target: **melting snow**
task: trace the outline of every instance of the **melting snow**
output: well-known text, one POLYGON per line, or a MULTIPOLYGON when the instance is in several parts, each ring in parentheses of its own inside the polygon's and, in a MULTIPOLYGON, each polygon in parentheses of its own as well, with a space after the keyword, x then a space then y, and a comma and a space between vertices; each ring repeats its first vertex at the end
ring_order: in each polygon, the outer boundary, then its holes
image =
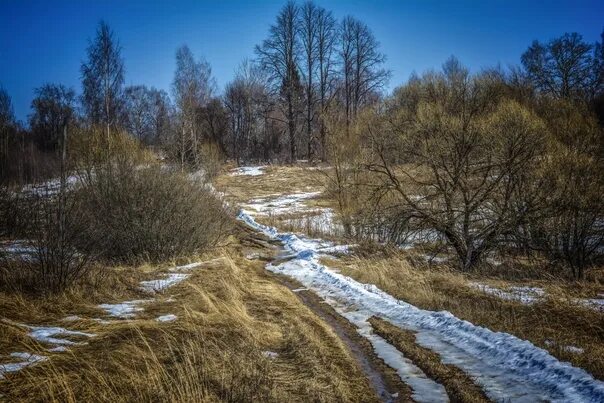
POLYGON ((579 304, 592 309, 602 312, 604 312, 604 299, 599 298, 595 298, 593 299, 575 299, 574 301, 579 304))
POLYGON ((153 280, 140 282, 141 286, 145 291, 156 292, 161 291, 178 283, 186 279, 190 274, 176 273, 171 273, 166 278, 162 279, 153 280))
POLYGON ((265 357, 273 359, 277 358, 279 354, 275 352, 271 351, 263 351, 262 353, 265 357))
POLYGON ((329 246, 323 241, 297 237, 257 223, 250 215, 242 211, 238 218, 268 236, 283 241, 287 250, 298 257, 278 265, 268 265, 267 269, 291 276, 318 294, 330 304, 334 301, 356 311, 361 315, 379 316, 402 328, 416 332, 418 344, 438 352, 443 362, 458 366, 476 380, 492 400, 508 400, 532 402, 537 401, 568 401, 581 402, 604 401, 604 383, 595 379, 584 370, 559 361, 546 351, 507 333, 500 333, 463 321, 446 311, 436 312, 423 310, 393 297, 370 284, 363 284, 338 273, 319 263, 319 249, 329 246))
POLYGON ((533 304, 546 295, 542 288, 535 287, 519 286, 509 287, 509 290, 504 290, 484 284, 476 283, 471 283, 470 285, 489 295, 493 295, 504 300, 517 301, 527 305, 533 304))
POLYGON ((303 193, 296 193, 289 195, 285 195, 277 197, 272 196, 261 198, 251 200, 248 204, 242 205, 246 209, 251 209, 254 213, 262 215, 269 215, 267 214, 279 215, 303 211, 303 210, 312 211, 313 209, 305 205, 303 201, 314 198, 321 194, 321 192, 305 192, 303 193))
POLYGON ((69 336, 80 336, 89 338, 96 336, 93 334, 70 330, 60 327, 27 326, 31 331, 27 334, 32 338, 40 342, 44 343, 60 345, 71 345, 82 344, 65 339, 52 337, 56 335, 69 336))
POLYGON ((48 349, 49 352, 65 352, 69 350, 67 347, 63 346, 58 346, 48 349))
POLYGON ((161 322, 171 322, 177 320, 177 316, 173 314, 166 314, 168 315, 163 315, 156 318, 156 321, 161 322))
POLYGON ((11 357, 20 359, 25 361, 13 363, 0 364, 0 379, 4 379, 4 374, 18 371, 30 365, 43 361, 47 360, 48 358, 44 356, 22 352, 15 352, 10 354, 11 357))
POLYGON ((191 270, 200 266, 204 263, 202 262, 194 262, 196 263, 191 263, 186 265, 178 266, 176 266, 170 269, 170 271, 179 271, 183 270, 188 271, 186 270, 191 270))
POLYGON ((137 305, 139 305, 150 301, 148 300, 134 300, 130 301, 126 301, 121 303, 113 304, 102 304, 98 306, 103 309, 111 316, 117 317, 128 318, 133 317, 135 312, 143 311, 143 308, 137 305))
POLYGON ((258 176, 263 174, 263 169, 267 166, 248 166, 244 167, 241 167, 231 170, 230 175, 233 176, 238 176, 242 175, 249 176, 258 176))

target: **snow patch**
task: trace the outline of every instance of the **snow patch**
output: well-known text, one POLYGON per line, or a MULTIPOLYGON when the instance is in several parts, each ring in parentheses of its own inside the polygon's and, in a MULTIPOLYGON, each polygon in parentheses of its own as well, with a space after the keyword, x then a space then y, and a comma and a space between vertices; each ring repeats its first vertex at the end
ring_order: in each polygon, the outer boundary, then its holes
POLYGON ((266 357, 272 359, 273 359, 277 358, 279 354, 275 352, 271 351, 263 351, 262 354, 266 357))
POLYGON ((186 265, 176 266, 170 269, 170 271, 186 271, 194 269, 201 266, 204 263, 202 262, 194 262, 196 263, 191 263, 186 265))
POLYGON ((59 345, 78 345, 83 343, 73 341, 66 339, 53 337, 57 335, 66 336, 79 336, 88 338, 95 337, 94 334, 70 330, 60 327, 27 326, 26 327, 30 329, 29 336, 39 342, 43 343, 59 345))
POLYGON ((179 273, 173 273, 162 279, 153 280, 147 281, 141 281, 140 284, 142 289, 146 291, 153 292, 157 292, 162 291, 169 287, 181 282, 191 275, 187 274, 179 273))
POLYGON ((51 352, 65 352, 70 350, 67 347, 63 346, 55 346, 57 347, 49 348, 48 351, 51 352))
POLYGON ((592 299, 575 299, 574 302, 580 305, 582 305, 588 308, 596 310, 602 312, 604 312, 604 299, 598 298, 594 298, 592 299))
POLYGON ((230 175, 231 176, 258 176, 263 174, 264 172, 263 171, 266 166, 243 166, 245 167, 241 167, 231 170, 230 175))
POLYGON ((518 301, 523 304, 530 305, 545 297, 545 291, 541 288, 537 287, 519 286, 509 287, 509 290, 504 290, 484 284, 478 283, 470 283, 470 286, 479 290, 487 294, 492 295, 504 300, 514 301, 518 301))
POLYGON ((16 372, 28 366, 40 362, 45 361, 49 358, 44 356, 23 352, 15 352, 10 354, 11 357, 19 359, 24 360, 24 361, 13 363, 0 364, 0 379, 4 379, 4 374, 9 373, 16 372))
POLYGON ((173 314, 166 314, 168 315, 163 315, 156 318, 156 321, 161 322, 171 322, 177 320, 177 316, 173 314))
MULTIPOLYGON (((102 304, 98 306, 106 311, 108 315, 115 317, 128 318, 134 317, 135 313, 143 310, 144 309, 138 305, 146 303, 151 301, 147 300, 134 300, 130 301, 126 301, 121 303, 113 304, 102 304)), ((99 321, 103 321, 100 318, 99 321)))

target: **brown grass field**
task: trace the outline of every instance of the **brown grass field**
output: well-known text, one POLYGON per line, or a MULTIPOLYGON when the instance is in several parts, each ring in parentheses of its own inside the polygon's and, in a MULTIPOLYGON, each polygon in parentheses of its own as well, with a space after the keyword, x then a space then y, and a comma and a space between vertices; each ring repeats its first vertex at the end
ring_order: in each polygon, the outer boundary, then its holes
MULTIPOLYGON (((96 401, 187 401, 379 401, 362 361, 381 373, 389 390, 398 392, 398 401, 410 401, 410 391, 385 364, 371 355, 371 346, 357 334, 353 327, 310 292, 291 292, 298 284, 267 272, 263 266, 274 257, 275 247, 238 225, 225 244, 201 256, 191 256, 188 261, 136 267, 97 267, 72 290, 56 297, 41 297, 0 287, 0 356, 3 364, 12 361, 8 354, 19 351, 42 354, 51 358, 0 380, 0 401, 48 401, 55 402, 96 401), (19 324, 59 326, 94 334, 95 338, 68 338, 85 344, 70 346, 69 352, 48 352, 49 345, 34 342, 19 324), (140 289, 139 281, 157 278, 175 264, 203 261, 187 280, 154 296, 140 289), (153 298, 131 321, 109 318, 98 304, 153 298), (169 313, 179 316, 175 322, 158 322, 156 318, 169 313), (62 321, 68 315, 77 315, 82 319, 71 322, 62 321), (109 324, 98 323, 97 318, 110 320, 109 324)), ((604 314, 569 303, 572 298, 592 297, 602 292, 601 272, 593 271, 588 280, 577 284, 541 271, 526 262, 505 261, 497 270, 485 266, 473 274, 464 274, 444 264, 430 265, 415 255, 418 251, 405 251, 372 244, 361 244, 350 255, 324 259, 325 264, 364 283, 372 283, 392 295, 424 309, 448 311, 475 324, 516 335, 550 351, 554 356, 583 368, 604 380, 604 314), (545 289, 549 298, 531 305, 499 299, 470 286, 473 281, 505 289, 515 285, 539 286, 545 289), (585 350, 580 355, 564 348, 572 345, 585 350)), ((214 185, 232 205, 271 195, 325 190, 325 174, 299 166, 270 167, 260 176, 218 176, 214 185)), ((376 317, 370 320, 375 332, 388 340, 432 378, 444 385, 452 401, 479 402, 487 400, 482 391, 459 368, 441 363, 439 355, 416 344, 413 332, 403 331, 376 317)), ((286 217, 270 216, 262 221, 285 229, 320 236, 304 223, 304 214, 293 213, 286 217)), ((335 202, 323 196, 307 201, 312 206, 335 207, 335 202)), ((0 274, 7 280, 18 267, 4 267, 0 274)))
POLYGON ((341 341, 327 325, 302 304, 295 294, 265 272, 262 260, 248 260, 243 255, 258 246, 243 246, 232 236, 230 246, 198 258, 206 263, 184 282, 167 290, 133 320, 121 320, 105 325, 86 319, 67 324, 60 319, 76 314, 83 318, 103 318, 103 312, 95 306, 99 303, 150 297, 136 286, 141 279, 156 278, 161 269, 152 267, 124 268, 104 268, 106 274, 78 287, 79 291, 48 299, 34 299, 5 292, 0 293, 0 308, 5 318, 15 322, 31 324, 53 324, 96 334, 85 345, 73 346, 69 352, 49 354, 45 346, 31 341, 23 329, 6 321, 0 324, 0 351, 2 355, 15 351, 39 352, 52 358, 48 361, 33 365, 0 381, 0 396, 7 401, 267 401, 372 401, 378 398, 341 341), (168 313, 177 314, 178 320, 167 323, 156 322, 156 316, 168 313))

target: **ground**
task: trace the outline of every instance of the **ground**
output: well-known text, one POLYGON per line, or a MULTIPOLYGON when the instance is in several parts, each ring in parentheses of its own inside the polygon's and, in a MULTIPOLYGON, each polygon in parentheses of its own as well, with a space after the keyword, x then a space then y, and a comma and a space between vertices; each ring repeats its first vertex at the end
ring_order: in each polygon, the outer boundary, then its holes
POLYGON ((327 168, 302 166, 267 166, 224 171, 213 184, 230 205, 243 207, 236 231, 217 249, 182 262, 144 267, 102 267, 76 291, 59 297, 44 298, 0 292, 0 349, 5 379, 0 381, 1 400, 92 401, 218 401, 442 401, 535 400, 591 401, 604 397, 604 346, 604 315, 594 302, 602 291, 596 282, 569 285, 562 280, 530 277, 512 282, 501 264, 495 270, 463 275, 445 264, 425 262, 419 250, 395 250, 374 245, 356 245, 340 236, 335 206, 324 193, 327 168))

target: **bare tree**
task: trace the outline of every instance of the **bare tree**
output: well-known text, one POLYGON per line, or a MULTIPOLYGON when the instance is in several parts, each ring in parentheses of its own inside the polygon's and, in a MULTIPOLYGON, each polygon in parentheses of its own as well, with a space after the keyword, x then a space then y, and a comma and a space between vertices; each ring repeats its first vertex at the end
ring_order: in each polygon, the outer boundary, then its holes
POLYGON ((12 134, 14 130, 13 128, 15 121, 14 113, 10 96, 8 94, 4 88, 0 86, 0 181, 4 181, 7 177, 8 166, 9 162, 9 151, 12 134))
POLYGON ((163 138, 167 136, 170 124, 170 99, 165 91, 147 87, 142 85, 127 87, 124 92, 124 124, 129 133, 145 144, 150 145, 155 145, 160 143, 163 138))
POLYGON ((121 114, 124 77, 124 65, 121 53, 121 48, 113 32, 105 22, 101 21, 98 27, 95 40, 90 42, 87 51, 87 61, 81 64, 82 83, 83 87, 82 103, 91 124, 103 124, 106 128, 108 147, 109 145, 110 129, 119 125, 119 118, 121 114))
POLYGON ((179 121, 179 132, 174 141, 176 157, 180 160, 182 169, 187 164, 191 164, 197 168, 200 164, 200 149, 202 134, 198 124, 200 109, 209 102, 215 89, 215 83, 211 75, 210 64, 203 60, 196 61, 188 46, 181 46, 176 53, 176 60, 177 66, 172 86, 173 93, 179 121))
POLYGON ((355 117, 360 109, 370 101, 371 95, 380 91, 387 82, 390 76, 390 71, 381 68, 386 59, 385 55, 379 52, 379 44, 368 26, 355 18, 349 16, 343 19, 341 26, 340 53, 342 66, 343 84, 343 95, 348 123, 355 117))
POLYGON ((594 58, 592 54, 594 47, 584 41, 581 35, 577 33, 567 33, 562 36, 552 40, 545 44, 535 41, 521 57, 522 63, 533 85, 541 92, 565 99, 591 99, 601 91, 603 84, 597 57, 594 58))
POLYGON ((65 122, 71 120, 74 114, 74 108, 75 94, 73 90, 61 85, 47 84, 35 90, 36 96, 31 104, 33 112, 29 117, 30 128, 39 146, 42 150, 53 151, 57 150, 60 142, 59 140, 64 128, 65 122))
POLYGON ((305 92, 305 119, 307 150, 307 155, 310 160, 312 158, 315 146, 314 144, 315 140, 313 133, 313 123, 315 119, 315 106, 316 102, 315 97, 316 92, 314 79, 317 71, 317 60, 319 33, 319 9, 312 1, 308 1, 301 7, 299 27, 302 47, 303 59, 303 73, 305 92))
POLYGON ((281 10, 274 25, 270 27, 269 36, 260 46, 255 47, 258 55, 260 64, 267 73, 274 92, 281 95, 283 102, 285 121, 289 138, 290 152, 290 158, 293 162, 297 156, 297 138, 300 95, 300 82, 298 70, 299 47, 300 47, 297 28, 299 9, 294 2, 289 1, 281 10))
POLYGON ((253 158, 262 158, 266 132, 266 125, 270 108, 269 96, 264 76, 258 66, 245 60, 240 66, 233 81, 227 85, 225 92, 225 105, 228 111, 230 132, 230 148, 238 164, 242 159, 253 158))
POLYGON ((334 94, 334 84, 336 76, 335 63, 337 40, 337 22, 332 13, 323 8, 319 7, 316 12, 317 16, 317 42, 316 51, 318 78, 318 95, 320 119, 319 140, 320 140, 322 156, 325 158, 326 146, 326 126, 323 117, 327 112, 327 108, 334 94))

